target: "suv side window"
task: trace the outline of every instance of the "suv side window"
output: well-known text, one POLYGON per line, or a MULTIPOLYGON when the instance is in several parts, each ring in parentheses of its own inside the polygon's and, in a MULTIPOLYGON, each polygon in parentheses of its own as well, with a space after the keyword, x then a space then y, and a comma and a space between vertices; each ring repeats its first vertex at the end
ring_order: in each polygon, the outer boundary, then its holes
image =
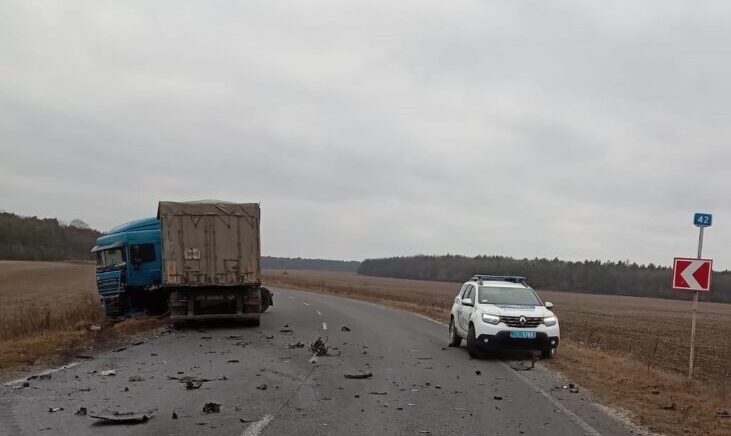
POLYGON ((473 300, 474 303, 474 286, 470 285, 468 285, 467 289, 465 292, 465 297, 463 298, 469 298, 473 300))
POLYGON ((461 289, 458 295, 460 299, 466 298, 466 295, 468 291, 469 287, 467 284, 464 284, 461 289))

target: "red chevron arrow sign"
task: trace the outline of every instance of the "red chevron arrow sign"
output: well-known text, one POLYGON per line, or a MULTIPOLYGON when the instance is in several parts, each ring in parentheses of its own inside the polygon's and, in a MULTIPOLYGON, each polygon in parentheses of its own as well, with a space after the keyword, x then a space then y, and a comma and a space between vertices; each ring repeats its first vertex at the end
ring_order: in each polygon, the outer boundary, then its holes
POLYGON ((673 289, 677 290, 709 292, 711 285, 712 259, 675 258, 673 272, 673 289))

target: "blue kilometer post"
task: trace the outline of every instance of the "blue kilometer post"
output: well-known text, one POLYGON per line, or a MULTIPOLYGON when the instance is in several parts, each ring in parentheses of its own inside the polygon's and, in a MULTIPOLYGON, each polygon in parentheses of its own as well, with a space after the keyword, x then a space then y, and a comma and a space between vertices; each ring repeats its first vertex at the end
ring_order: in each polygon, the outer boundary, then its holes
POLYGON ((712 214, 704 213, 696 213, 695 212, 693 221, 695 226, 700 227, 710 227, 712 224, 712 214))

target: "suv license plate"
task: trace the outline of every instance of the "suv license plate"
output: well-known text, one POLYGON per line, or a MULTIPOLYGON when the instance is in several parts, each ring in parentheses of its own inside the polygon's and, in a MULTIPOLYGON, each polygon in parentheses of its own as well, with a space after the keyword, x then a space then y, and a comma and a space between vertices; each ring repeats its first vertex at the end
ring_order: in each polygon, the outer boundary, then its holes
POLYGON ((530 331, 511 331, 510 334, 510 338, 521 339, 535 339, 536 337, 536 332, 530 331))

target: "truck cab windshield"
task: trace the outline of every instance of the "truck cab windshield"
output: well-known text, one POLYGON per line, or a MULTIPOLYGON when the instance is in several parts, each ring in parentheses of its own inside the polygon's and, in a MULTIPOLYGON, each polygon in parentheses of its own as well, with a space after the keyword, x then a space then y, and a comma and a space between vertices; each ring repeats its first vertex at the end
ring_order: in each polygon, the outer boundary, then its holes
POLYGON ((125 258, 124 251, 120 248, 115 248, 113 249, 105 250, 97 252, 97 269, 100 270, 107 269, 111 269, 125 262, 125 258))

